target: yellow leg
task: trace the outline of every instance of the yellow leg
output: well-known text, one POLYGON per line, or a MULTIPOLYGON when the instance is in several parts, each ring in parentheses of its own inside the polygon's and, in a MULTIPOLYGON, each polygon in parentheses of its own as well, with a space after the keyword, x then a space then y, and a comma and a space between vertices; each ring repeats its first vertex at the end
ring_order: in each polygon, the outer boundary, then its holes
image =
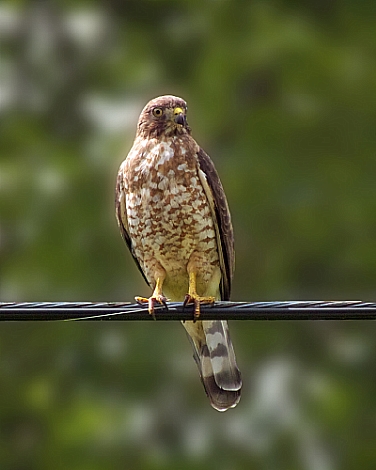
POLYGON ((189 272, 189 289, 188 293, 185 297, 184 306, 190 303, 194 303, 194 320, 198 319, 200 315, 200 304, 211 303, 215 303, 215 298, 210 296, 204 297, 198 295, 196 289, 196 272, 189 272))
POLYGON ((141 303, 148 303, 148 308, 150 315, 154 315, 155 304, 158 303, 164 305, 167 309, 167 303, 166 305, 167 299, 163 296, 162 289, 164 278, 165 277, 158 277, 156 281, 156 285, 152 295, 150 298, 140 297, 135 297, 136 302, 141 303))

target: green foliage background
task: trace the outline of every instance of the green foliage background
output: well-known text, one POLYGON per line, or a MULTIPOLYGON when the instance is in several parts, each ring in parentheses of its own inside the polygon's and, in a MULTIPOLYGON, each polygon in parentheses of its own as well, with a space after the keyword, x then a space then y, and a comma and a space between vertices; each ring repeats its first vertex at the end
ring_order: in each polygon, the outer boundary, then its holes
MULTIPOLYGON (((375 300, 376 262, 376 15, 375 2, 271 1, 83 1, 29 2, 5 0, 0 7, 0 264, 0 301, 132 300, 133 296, 149 294, 122 241, 115 222, 113 196, 117 168, 132 144, 138 113, 148 100, 160 94, 177 94, 187 99, 193 135, 214 160, 228 195, 236 236, 237 263, 233 300, 344 299, 375 300)), ((74 323, 64 324, 2 324, 0 330, 0 468, 13 470, 34 469, 173 469, 344 470, 376 468, 375 325, 369 322, 332 323, 328 322, 233 322, 231 330, 244 380, 244 395, 238 407, 222 415, 211 409, 204 395, 183 329, 177 324, 74 323)))

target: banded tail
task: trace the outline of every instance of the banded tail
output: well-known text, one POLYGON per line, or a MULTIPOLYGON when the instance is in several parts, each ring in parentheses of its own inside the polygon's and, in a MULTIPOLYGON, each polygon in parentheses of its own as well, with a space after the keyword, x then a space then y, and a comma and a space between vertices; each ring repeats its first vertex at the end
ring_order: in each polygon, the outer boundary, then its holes
POLYGON ((214 321, 198 321, 194 322, 188 321, 184 322, 183 325, 187 332, 194 349, 194 358, 197 364, 202 382, 206 392, 210 400, 212 407, 219 411, 225 411, 236 406, 240 399, 242 383, 240 371, 237 366, 233 346, 230 337, 227 321, 221 320, 214 321))

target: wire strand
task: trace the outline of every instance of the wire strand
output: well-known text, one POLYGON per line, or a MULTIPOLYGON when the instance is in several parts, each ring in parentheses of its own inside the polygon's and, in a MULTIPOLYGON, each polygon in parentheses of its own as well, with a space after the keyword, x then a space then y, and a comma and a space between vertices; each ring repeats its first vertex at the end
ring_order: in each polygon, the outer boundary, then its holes
MULTIPOLYGON (((2 302, 0 306, 0 321, 71 321, 75 320, 96 321, 138 321, 155 320, 160 321, 193 320, 193 309, 191 305, 184 307, 182 303, 168 302, 168 310, 163 306, 155 306, 155 316, 149 314, 146 306, 131 303, 109 302, 35 302, 11 303, 2 302)), ((376 303, 356 301, 293 301, 271 302, 218 302, 213 305, 202 305, 200 319, 205 320, 223 319, 228 320, 349 320, 376 320, 376 303)))

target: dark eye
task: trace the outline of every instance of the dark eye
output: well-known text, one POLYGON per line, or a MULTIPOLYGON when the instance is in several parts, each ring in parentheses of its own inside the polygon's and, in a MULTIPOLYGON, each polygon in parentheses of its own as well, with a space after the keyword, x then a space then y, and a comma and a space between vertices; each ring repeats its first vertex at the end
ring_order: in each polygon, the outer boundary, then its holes
POLYGON ((155 117, 159 117, 162 116, 163 112, 162 108, 154 108, 153 110, 153 114, 155 117))

